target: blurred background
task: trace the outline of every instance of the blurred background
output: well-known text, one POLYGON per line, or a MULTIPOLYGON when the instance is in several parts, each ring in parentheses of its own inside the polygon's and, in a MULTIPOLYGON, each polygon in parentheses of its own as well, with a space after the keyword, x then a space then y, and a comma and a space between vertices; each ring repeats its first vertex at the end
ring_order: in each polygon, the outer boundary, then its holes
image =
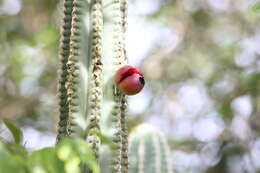
MULTIPOLYGON (((172 166, 175 173, 260 173, 260 33, 260 1, 254 0, 130 0, 129 7, 127 41, 127 47, 130 63, 141 68, 146 76, 146 85, 144 91, 137 95, 129 97, 129 130, 142 122, 148 122, 163 132, 167 136, 171 149, 172 166)), ((0 0, 0 119, 6 118, 11 119, 22 128, 24 135, 24 145, 29 149, 37 149, 54 145, 58 118, 57 80, 59 33, 61 6, 61 2, 57 0, 0 0)), ((6 128, 0 124, 0 136, 11 141, 11 136, 6 128)))

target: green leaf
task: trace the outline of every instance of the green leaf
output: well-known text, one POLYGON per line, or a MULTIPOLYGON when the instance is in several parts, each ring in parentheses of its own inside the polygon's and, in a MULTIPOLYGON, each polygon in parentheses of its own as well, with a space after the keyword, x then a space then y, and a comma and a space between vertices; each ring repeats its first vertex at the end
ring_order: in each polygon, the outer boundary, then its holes
POLYGON ((25 159, 18 155, 14 155, 9 153, 8 149, 6 148, 4 144, 0 143, 0 155, 1 159, 0 164, 0 172, 3 173, 27 173, 26 164, 25 159))
POLYGON ((92 151, 85 141, 81 139, 76 138, 68 139, 68 138, 63 140, 58 144, 57 149, 57 154, 59 159, 65 162, 65 169, 66 173, 73 172, 73 173, 78 172, 78 168, 83 165, 86 164, 92 171, 93 169, 93 173, 99 173, 100 169, 96 161, 92 151))
POLYGON ((60 160, 57 157, 55 148, 48 147, 37 151, 34 151, 30 156, 28 160, 28 168, 30 168, 31 173, 39 172, 52 173, 64 173, 64 163, 60 160))
POLYGON ((16 144, 21 144, 23 136, 22 133, 21 129, 17 126, 10 120, 6 120, 8 119, 4 120, 3 120, 6 126, 12 134, 13 137, 16 144))
POLYGON ((103 144, 107 144, 112 150, 115 149, 116 149, 116 147, 112 140, 107 136, 104 135, 99 132, 95 132, 96 135, 100 137, 102 145, 103 144))
POLYGON ((18 155, 24 158, 27 157, 28 153, 26 149, 27 148, 23 148, 25 147, 19 144, 14 143, 12 144, 6 144, 6 148, 10 151, 8 152, 14 155, 18 155))

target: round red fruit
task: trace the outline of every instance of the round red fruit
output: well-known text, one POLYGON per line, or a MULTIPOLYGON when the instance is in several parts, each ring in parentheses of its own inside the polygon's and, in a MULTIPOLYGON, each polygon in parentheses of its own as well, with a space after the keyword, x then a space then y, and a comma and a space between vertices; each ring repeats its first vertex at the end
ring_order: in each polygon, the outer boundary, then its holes
POLYGON ((118 89, 123 93, 127 95, 134 95, 140 92, 143 88, 145 84, 144 76, 143 75, 139 69, 131 66, 123 66, 125 67, 121 67, 117 72, 115 78, 115 82, 118 89))

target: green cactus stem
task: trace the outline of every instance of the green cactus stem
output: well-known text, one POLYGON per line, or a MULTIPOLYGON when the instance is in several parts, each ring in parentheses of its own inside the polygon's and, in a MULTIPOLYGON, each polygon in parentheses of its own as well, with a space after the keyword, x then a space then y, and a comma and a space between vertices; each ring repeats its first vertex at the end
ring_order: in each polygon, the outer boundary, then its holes
POLYGON ((121 112, 121 120, 122 136, 122 144, 121 161, 121 172, 123 173, 127 173, 128 171, 128 134, 126 122, 126 114, 127 104, 127 100, 125 95, 123 95, 121 99, 121 104, 120 108, 121 112))
POLYGON ((63 21, 61 32, 61 42, 60 57, 61 61, 59 85, 60 105, 60 120, 58 130, 57 142, 62 139, 63 136, 74 136, 85 137, 85 130, 87 126, 86 116, 88 103, 87 102, 87 94, 90 77, 89 71, 90 65, 89 59, 90 41, 90 3, 85 0, 64 0, 63 21))
POLYGON ((130 134, 129 141, 129 173, 172 173, 170 160, 169 157, 170 154, 168 145, 164 136, 150 125, 146 124, 141 124, 130 134))
POLYGON ((68 75, 68 73, 67 64, 70 51, 70 42, 71 28, 72 14, 73 0, 65 0, 63 6, 63 13, 64 13, 62 26, 61 29, 60 50, 60 63, 59 80, 59 84, 58 88, 59 92, 59 103, 60 107, 59 111, 60 115, 60 119, 58 132, 57 141, 59 141, 62 137, 63 136, 67 136, 69 135, 69 131, 68 127, 69 121, 68 108, 68 104, 67 99, 68 101, 67 89, 65 85, 67 81, 68 75))
MULTIPOLYGON (((127 99, 126 95, 122 94, 120 106, 121 115, 121 119, 122 137, 122 144, 121 163, 121 169, 122 173, 128 173, 128 134, 126 122, 127 101, 127 99)), ((127 0, 121 0, 121 4, 122 22, 122 27, 123 33, 122 37, 123 41, 122 40, 123 46, 123 50, 124 58, 123 56, 124 62, 122 63, 127 64, 128 62, 127 53, 125 43, 125 35, 127 28, 127 9, 128 7, 127 0)))
POLYGON ((99 150, 100 144, 100 138, 95 134, 100 133, 101 106, 103 97, 102 84, 102 66, 103 68, 102 59, 102 37, 103 23, 102 4, 101 0, 94 0, 91 9, 91 25, 92 23, 91 32, 92 38, 91 43, 92 43, 91 47, 90 62, 91 75, 88 98, 89 109, 88 110, 88 116, 87 116, 89 124, 88 123, 87 141, 93 150, 97 159, 98 159, 99 150))
POLYGON ((112 152, 112 160, 109 164, 109 173, 128 173, 128 134, 126 124, 126 118, 127 100, 126 96, 117 90, 114 83, 114 76, 116 71, 122 66, 127 64, 127 55, 125 47, 125 33, 127 26, 127 0, 64 0, 63 21, 61 33, 60 57, 61 61, 59 83, 60 113, 60 120, 58 130, 57 142, 65 136, 77 136, 85 139, 92 149, 98 160, 102 153, 99 148, 103 146, 97 134, 101 133, 111 138, 116 149, 112 152))
POLYGON ((90 39, 89 32, 89 20, 90 16, 89 11, 90 5, 84 0, 73 0, 72 21, 71 31, 70 48, 70 54, 67 65, 68 69, 68 80, 66 84, 68 97, 69 113, 69 121, 70 129, 71 133, 68 135, 80 136, 84 136, 86 126, 87 98, 86 92, 88 88, 89 82, 89 43, 90 39))
POLYGON ((122 66, 127 64, 126 57, 125 45, 124 41, 125 37, 125 29, 126 25, 124 21, 126 10, 126 3, 123 4, 124 1, 120 0, 104 0, 103 3, 104 6, 103 11, 105 20, 104 18, 103 52, 104 76, 104 84, 103 89, 104 93, 104 100, 102 108, 103 112, 101 120, 101 125, 102 133, 106 135, 111 137, 115 146, 115 150, 112 154, 112 158, 113 158, 108 167, 104 168, 100 170, 116 173, 120 173, 127 168, 127 157, 125 153, 126 152, 127 144, 126 140, 127 136, 126 125, 121 123, 125 123, 125 116, 126 104, 125 96, 121 93, 115 88, 114 79, 115 72, 122 66))

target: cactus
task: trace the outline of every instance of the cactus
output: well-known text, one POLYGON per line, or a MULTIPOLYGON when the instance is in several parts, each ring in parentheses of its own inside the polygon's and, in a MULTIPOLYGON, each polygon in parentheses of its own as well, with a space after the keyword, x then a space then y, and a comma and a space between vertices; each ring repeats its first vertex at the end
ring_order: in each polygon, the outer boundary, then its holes
POLYGON ((172 173, 169 156, 169 149, 168 145, 164 136, 150 125, 146 124, 141 124, 132 132, 131 133, 129 137, 129 173, 172 173))
MULTIPOLYGON (((126 96, 115 87, 114 77, 117 70, 121 67, 127 64, 127 54, 125 48, 125 33, 127 25, 127 0, 64 0, 63 21, 61 31, 60 50, 59 91, 60 118, 58 130, 57 143, 65 136, 76 136, 85 139, 88 144, 92 149, 95 157, 101 168, 101 173, 128 173, 128 135, 126 123, 126 118, 127 100, 126 96), (114 144, 115 148, 111 152, 107 146, 102 145, 99 133, 109 137, 114 144)), ((140 126, 133 134, 131 140, 130 157, 133 162, 129 169, 131 173, 145 172, 152 173, 170 173, 168 157, 168 150, 166 141, 161 134, 144 126, 140 126), (146 129, 145 132, 140 133, 141 129, 146 129)), ((83 167, 84 172, 91 173, 92 171, 83 167)))
POLYGON ((84 136, 84 130, 86 127, 86 118, 87 104, 86 102, 87 98, 86 91, 88 90, 89 74, 89 68, 90 68, 88 56, 89 56, 89 48, 88 44, 90 39, 89 30, 89 15, 90 15, 88 10, 85 11, 85 8, 89 8, 89 4, 84 0, 64 0, 64 14, 62 28, 61 27, 60 56, 61 63, 60 69, 59 86, 60 110, 60 119, 58 131, 57 141, 59 141, 62 137, 67 136, 75 135, 80 136, 84 136))
POLYGON ((92 148, 97 161, 100 160, 100 155, 101 141, 98 134, 101 133, 111 138, 114 144, 115 149, 112 153, 113 160, 109 163, 109 168, 110 172, 121 173, 127 173, 128 168, 127 147, 127 133, 125 117, 127 100, 125 95, 116 88, 113 80, 116 71, 122 66, 127 64, 127 57, 125 47, 125 41, 127 0, 64 0, 63 7, 63 20, 61 29, 60 52, 59 86, 58 88, 60 109, 59 110, 60 119, 58 128, 57 143, 66 136, 76 136, 85 139, 88 144, 92 148))

